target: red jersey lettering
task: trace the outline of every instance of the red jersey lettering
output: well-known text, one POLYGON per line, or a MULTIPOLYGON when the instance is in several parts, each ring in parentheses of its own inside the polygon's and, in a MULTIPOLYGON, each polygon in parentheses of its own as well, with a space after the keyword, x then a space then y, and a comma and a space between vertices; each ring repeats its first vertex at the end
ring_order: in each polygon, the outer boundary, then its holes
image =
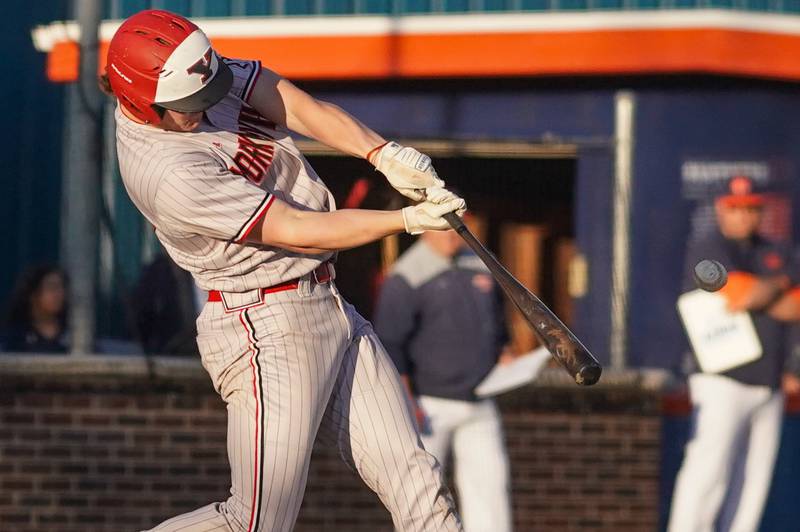
POLYGON ((239 115, 239 124, 240 132, 238 136, 238 149, 234 157, 235 167, 230 168, 231 172, 245 177, 256 184, 260 184, 263 180, 273 159, 275 149, 272 137, 265 133, 262 128, 274 128, 275 124, 261 116, 258 112, 247 106, 243 106, 239 115))

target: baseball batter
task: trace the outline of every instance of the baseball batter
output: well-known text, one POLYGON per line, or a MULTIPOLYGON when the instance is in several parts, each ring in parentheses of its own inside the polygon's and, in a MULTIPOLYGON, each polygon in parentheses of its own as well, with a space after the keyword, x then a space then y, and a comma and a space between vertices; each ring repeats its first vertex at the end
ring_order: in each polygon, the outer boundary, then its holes
POLYGON ((232 478, 231 497, 168 520, 153 531, 287 531, 293 528, 303 497, 312 446, 318 433, 337 445, 341 455, 379 497, 391 513, 396 528, 403 531, 462 530, 448 491, 443 484, 438 463, 422 448, 396 372, 368 322, 340 297, 333 282, 335 251, 361 245, 403 230, 413 233, 448 228, 441 215, 465 208, 464 201, 442 187, 426 155, 382 138, 336 106, 316 100, 256 61, 227 59, 216 54, 204 33, 187 19, 168 12, 151 10, 136 14, 123 23, 111 41, 108 53, 107 82, 119 104, 116 114, 118 155, 123 181, 132 200, 154 228, 161 243, 178 265, 191 272, 200 287, 209 291, 209 300, 198 319, 198 344, 203 363, 228 410, 228 449, 232 478), (288 128, 355 156, 367 157, 400 192, 420 203, 398 211, 336 210, 332 195, 287 135, 288 128))

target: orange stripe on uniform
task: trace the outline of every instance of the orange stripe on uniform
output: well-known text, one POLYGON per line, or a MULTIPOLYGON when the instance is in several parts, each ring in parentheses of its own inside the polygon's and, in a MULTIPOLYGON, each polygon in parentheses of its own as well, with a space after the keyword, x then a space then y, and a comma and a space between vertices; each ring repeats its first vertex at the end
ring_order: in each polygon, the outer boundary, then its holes
POLYGON ((788 291, 786 295, 790 297, 793 301, 796 304, 800 306, 800 287, 794 287, 788 291))

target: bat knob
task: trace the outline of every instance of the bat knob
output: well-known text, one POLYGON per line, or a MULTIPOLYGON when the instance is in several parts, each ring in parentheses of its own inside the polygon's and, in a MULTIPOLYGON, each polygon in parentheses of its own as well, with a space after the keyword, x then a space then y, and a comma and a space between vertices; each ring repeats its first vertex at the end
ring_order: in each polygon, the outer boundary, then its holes
POLYGON ((575 375, 575 380, 577 384, 587 386, 595 384, 599 379, 603 369, 598 365, 592 364, 581 367, 579 371, 575 375))

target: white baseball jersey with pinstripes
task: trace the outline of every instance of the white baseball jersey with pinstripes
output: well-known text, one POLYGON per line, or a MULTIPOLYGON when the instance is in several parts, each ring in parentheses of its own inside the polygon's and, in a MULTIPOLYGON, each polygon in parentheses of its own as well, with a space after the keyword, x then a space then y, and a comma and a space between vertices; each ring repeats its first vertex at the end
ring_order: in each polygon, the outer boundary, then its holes
POLYGON ((340 454, 390 510, 395 528, 404 531, 455 531, 462 530, 436 460, 422 448, 397 372, 368 322, 340 297, 333 282, 317 283, 310 272, 331 255, 306 256, 244 242, 249 231, 262 215, 269 224, 269 202, 276 197, 302 209, 329 210, 336 208, 329 192, 287 136, 257 114, 246 102, 260 68, 257 62, 227 60, 236 80, 229 95, 208 111, 199 129, 191 133, 166 132, 148 125, 136 124, 117 112, 118 150, 124 183, 136 205, 156 229, 157 236, 175 261, 193 274, 201 288, 222 291, 223 302, 207 302, 197 322, 200 355, 215 387, 227 405, 229 462, 231 469, 231 497, 168 520, 152 530, 160 532, 287 532, 293 529, 303 497, 313 443, 318 436, 339 448, 340 454), (262 288, 300 277, 297 289, 262 294, 262 288))
POLYGON ((206 290, 238 292, 274 285, 309 273, 331 255, 300 255, 274 247, 245 245, 244 241, 259 218, 267 212, 273 198, 277 197, 297 208, 319 211, 335 210, 335 204, 329 190, 300 153, 287 133, 262 117, 246 103, 260 71, 260 62, 226 60, 234 75, 234 83, 227 97, 207 111, 200 126, 191 133, 166 131, 134 122, 117 110, 117 148, 123 182, 134 203, 155 228, 158 239, 178 265, 192 273, 199 286, 206 290))

